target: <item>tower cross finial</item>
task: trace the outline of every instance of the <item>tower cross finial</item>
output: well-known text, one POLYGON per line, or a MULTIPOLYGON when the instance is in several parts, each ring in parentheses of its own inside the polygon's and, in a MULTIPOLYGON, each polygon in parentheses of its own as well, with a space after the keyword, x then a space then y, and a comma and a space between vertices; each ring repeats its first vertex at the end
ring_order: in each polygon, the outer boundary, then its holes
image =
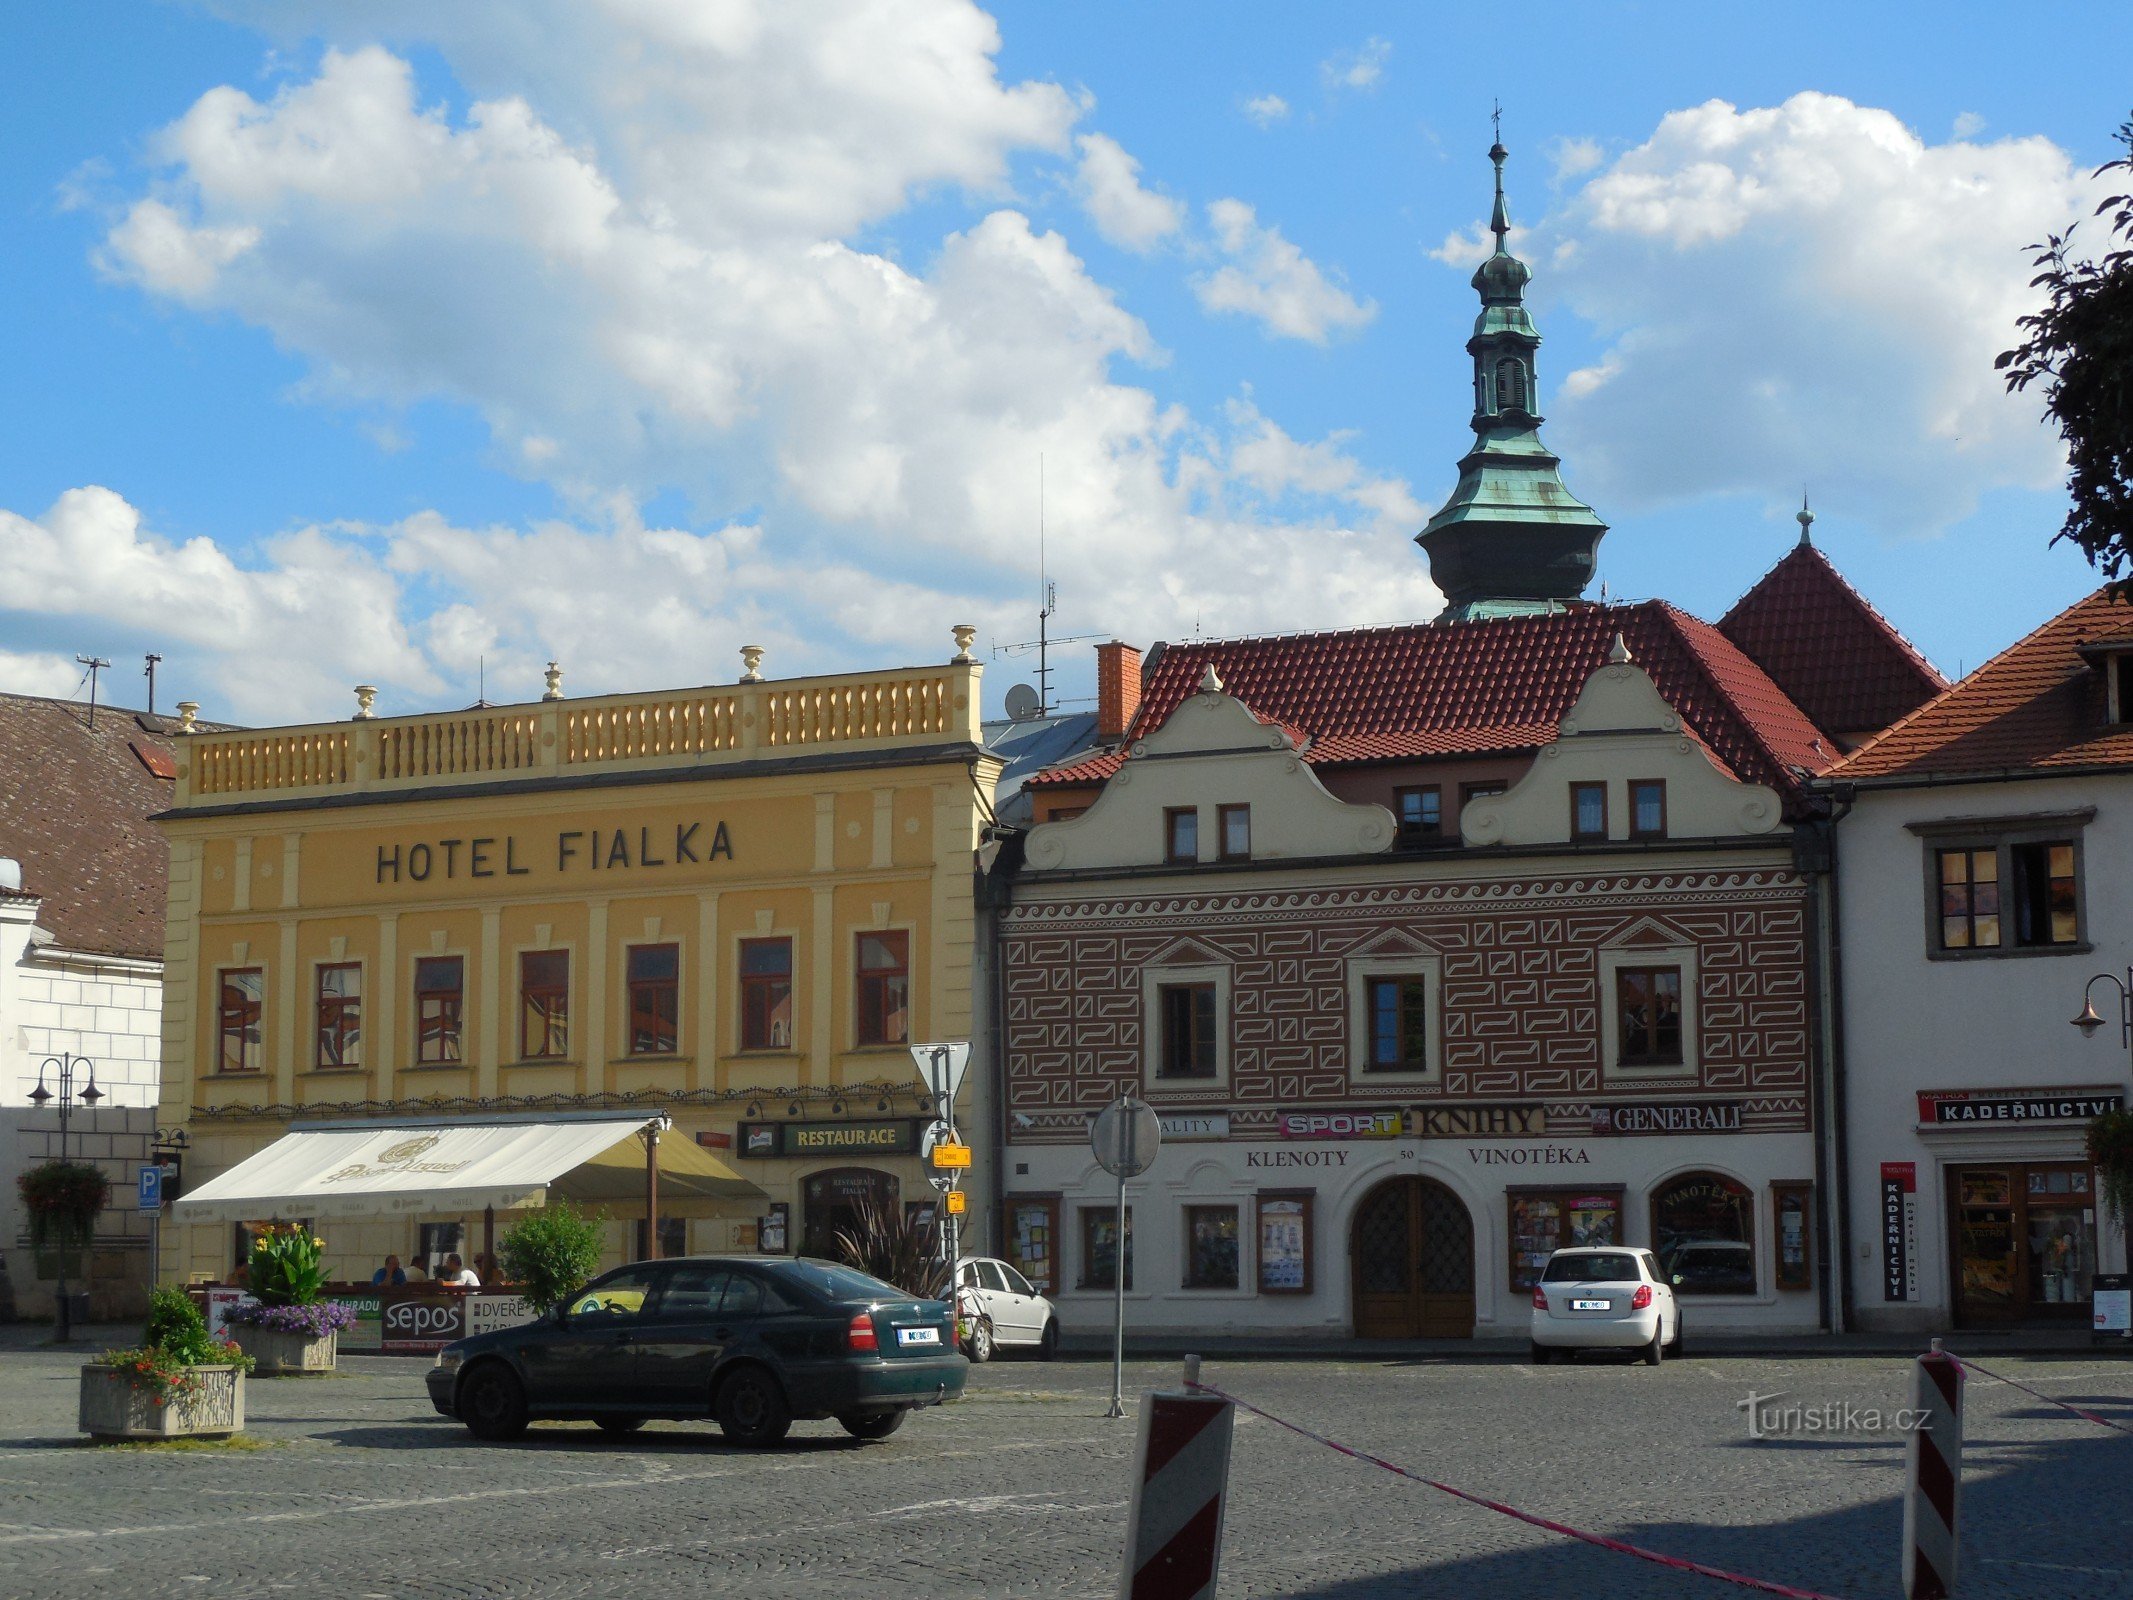
POLYGON ((1500 101, 1492 99, 1492 126, 1495 143, 1501 144, 1501 110, 1500 101))
POLYGON ((1492 112, 1492 125, 1495 130, 1495 139, 1489 153, 1494 168, 1495 190, 1490 227, 1496 239, 1496 254, 1508 254, 1507 235, 1510 229, 1507 200, 1504 191, 1504 164, 1508 154, 1500 139, 1501 107, 1495 103, 1492 112))

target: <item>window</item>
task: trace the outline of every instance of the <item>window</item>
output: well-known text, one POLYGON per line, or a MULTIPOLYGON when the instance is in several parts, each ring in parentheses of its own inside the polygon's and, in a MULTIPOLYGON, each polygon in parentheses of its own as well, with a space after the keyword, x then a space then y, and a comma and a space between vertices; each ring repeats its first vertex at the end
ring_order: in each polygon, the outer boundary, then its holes
POLYGON ((521 1029, 520 1052, 522 1059, 561 1059, 568 1055, 569 961, 568 951, 527 951, 521 953, 521 1029))
POLYGON ((1941 909, 1941 945, 1945 950, 1996 947, 2001 943, 1997 849, 1943 849, 1938 852, 1941 909))
POLYGON ((791 1006, 792 949, 790 938, 744 939, 740 946, 742 1049, 788 1049, 792 1047, 791 1006))
POLYGON ((1617 1060, 1624 1065, 1682 1064, 1682 974, 1679 967, 1625 966, 1615 971, 1619 1047, 1617 1060))
POLYGON ((1507 784, 1499 780, 1460 784, 1460 798, 1462 807, 1471 801, 1482 798, 1501 795, 1506 792, 1507 784))
POLYGON ((659 1279, 658 1268, 635 1267, 605 1278, 580 1293, 569 1304, 568 1318, 574 1324, 613 1325, 634 1322, 641 1317, 659 1279))
POLYGON ((1165 860, 1171 863, 1192 863, 1198 860, 1197 808, 1166 808, 1164 814, 1165 838, 1165 860))
POLYGON ((2070 841, 2017 843, 2008 846, 2013 872, 2014 944, 2026 947, 2069 945, 2079 942, 2074 849, 2070 841))
POLYGON ((1257 1197, 1257 1286, 1259 1293, 1308 1294, 1312 1291, 1312 1190, 1262 1191, 1257 1197))
POLYGON ((1510 1239, 1510 1282, 1514 1291, 1529 1291, 1537 1284, 1552 1252, 1567 1247, 1621 1245, 1622 1190, 1612 1188, 1592 1191, 1556 1190, 1510 1190, 1507 1195, 1510 1239))
POLYGON ((658 1218, 657 1249, 648 1248, 646 1222, 640 1217, 633 1224, 633 1241, 635 1254, 642 1260, 687 1256, 687 1219, 663 1214, 658 1218))
POLYGON ((1219 858, 1226 861, 1247 860, 1251 854, 1251 813, 1249 805, 1220 805, 1218 812, 1220 835, 1219 858))
POLYGON ((1495 375, 1497 396, 1497 408, 1499 412, 1522 410, 1526 405, 1524 370, 1521 363, 1514 359, 1507 358, 1497 362, 1495 375))
MULTIPOLYGON (((1080 1288, 1110 1290, 1116 1287, 1116 1274, 1118 1234, 1116 1207, 1086 1207, 1080 1211, 1081 1269, 1080 1288)), ((1125 1219, 1124 1286, 1129 1292, 1133 1287, 1133 1210, 1128 1206, 1125 1219)))
POLYGON ((996 1268, 1008 1293, 1028 1297, 1035 1297, 1039 1292, 1031 1282, 1013 1267, 1004 1263, 998 1263, 996 1268))
POLYGON ((902 931, 860 933, 857 940, 857 1042, 861 1045, 901 1045, 909 1039, 909 973, 908 934, 902 931))
POLYGON ((465 958, 457 956, 418 958, 415 967, 416 1036, 416 1065, 457 1064, 462 1058, 462 1025, 465 958))
POLYGON ((1403 975, 1366 979, 1369 1026, 1368 1053, 1365 1066, 1367 1071, 1419 1072, 1428 1070, 1427 1047, 1428 1026, 1427 983, 1421 976, 1403 975))
POLYGON ((1059 1202, 1056 1196, 1030 1197, 1009 1197, 1009 1257, 1035 1285, 1035 1292, 1049 1295, 1061 1287, 1056 1261, 1059 1233, 1059 1202))
POLYGON ((1398 837, 1404 841, 1435 839, 1442 835, 1441 792, 1437 785, 1395 788, 1394 793, 1394 808, 1398 826, 1398 837))
POLYGON ((629 1011, 628 1054, 670 1055, 678 1050, 679 945, 670 943, 628 947, 626 970, 629 1011))
MULTIPOLYGON (((1934 900, 1931 948, 1935 954, 1992 953, 2010 950, 2074 949, 2082 945, 2079 844, 2077 838, 2028 831, 2021 836, 1937 845, 1928 852, 1934 900)), ((2036 821, 2083 822, 2092 812, 2036 821)), ((1921 827, 1920 832, 1944 832, 1939 828, 1921 827)))
POLYGON ((1665 784, 1663 780, 1633 780, 1629 786, 1630 820, 1630 838, 1635 839, 1660 839, 1667 835, 1665 784))
POLYGON ((1782 1290, 1806 1290, 1812 1287, 1813 1261, 1812 1184, 1804 1181, 1773 1183, 1772 1193, 1775 1222, 1775 1272, 1777 1287, 1782 1290))
POLYGON ((1217 1076, 1216 1032, 1217 1028, 1217 986, 1212 983, 1163 984, 1159 990, 1160 1055, 1157 1075, 1164 1078, 1213 1078, 1217 1076))
POLYGON ((1680 1295, 1752 1295, 1758 1290, 1753 1241, 1753 1195, 1745 1186, 1716 1173, 1691 1173, 1657 1190, 1652 1199, 1652 1236, 1661 1268, 1680 1295))
POLYGON ((1187 1257, 1184 1284, 1185 1288, 1234 1289, 1240 1285, 1239 1254, 1239 1211, 1236 1205, 1186 1206, 1185 1211, 1187 1257))
POLYGON ((1608 833, 1606 784, 1597 782, 1570 784, 1571 830, 1573 840, 1604 840, 1608 833))
POLYGON ((357 1069, 363 1064, 361 1046, 362 966, 357 963, 337 963, 318 967, 316 975, 316 1028, 314 1066, 319 1070, 357 1069))
POLYGON ((257 968, 222 970, 219 980, 218 1024, 219 1042, 218 1071, 225 1073, 255 1073, 261 1070, 261 1056, 263 993, 263 969, 257 968))

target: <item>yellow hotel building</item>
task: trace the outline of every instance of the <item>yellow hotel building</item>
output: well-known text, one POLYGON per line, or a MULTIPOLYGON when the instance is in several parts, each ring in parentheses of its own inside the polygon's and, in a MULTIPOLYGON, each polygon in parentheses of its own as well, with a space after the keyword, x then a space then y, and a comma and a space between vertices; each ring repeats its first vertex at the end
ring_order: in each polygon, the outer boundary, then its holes
MULTIPOLYGON (((159 819, 171 846, 160 1124, 188 1135, 183 1185, 190 1192, 297 1128, 323 1121, 559 1119, 605 1110, 671 1115, 667 1140, 690 1140, 764 1192, 661 1223, 660 1252, 817 1248, 863 1196, 902 1206, 934 1202, 917 1146, 929 1114, 907 1045, 973 1035, 973 860, 1001 764, 981 744, 978 667, 958 629, 959 656, 945 665, 773 682, 751 676, 732 686, 566 700, 554 689, 540 702, 265 730, 194 733, 180 742, 174 806, 159 819)), ((364 1282, 387 1256, 459 1248, 470 1265, 482 1247, 481 1217, 413 1212, 338 1220, 327 1231, 332 1275, 364 1282)), ((241 1256, 242 1226, 184 1222, 164 1227, 164 1278, 199 1282, 226 1277, 241 1256)), ((642 1200, 611 1207, 610 1262, 643 1253, 642 1200)), ((969 1071, 956 1107, 959 1127, 989 1128, 984 1072, 969 1071)), ((990 1140, 982 1140, 972 1195, 991 1193, 990 1140)))

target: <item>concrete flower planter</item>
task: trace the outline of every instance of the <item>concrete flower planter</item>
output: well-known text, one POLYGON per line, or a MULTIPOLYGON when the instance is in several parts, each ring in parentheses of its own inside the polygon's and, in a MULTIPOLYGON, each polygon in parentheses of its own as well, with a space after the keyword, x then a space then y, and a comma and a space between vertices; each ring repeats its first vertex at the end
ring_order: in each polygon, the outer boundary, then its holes
POLYGON ((255 1361, 255 1373, 259 1376, 299 1375, 329 1373, 336 1370, 338 1331, 331 1331, 316 1337, 303 1333, 279 1331, 241 1323, 230 1323, 227 1329, 228 1336, 255 1361))
POLYGON ((200 1383, 193 1393, 175 1395, 160 1406, 152 1389, 137 1386, 126 1371, 97 1365, 81 1367, 79 1430, 95 1439, 159 1439, 192 1436, 226 1436, 242 1431, 245 1412, 245 1371, 229 1364, 192 1368, 200 1383))

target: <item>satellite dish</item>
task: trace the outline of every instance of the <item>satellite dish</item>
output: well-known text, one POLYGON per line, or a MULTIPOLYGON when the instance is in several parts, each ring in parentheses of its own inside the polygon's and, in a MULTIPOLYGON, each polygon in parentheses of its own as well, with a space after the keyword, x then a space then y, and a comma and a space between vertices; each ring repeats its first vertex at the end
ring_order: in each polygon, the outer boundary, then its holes
POLYGON ((1006 691, 1005 708, 1010 720, 1019 721, 1031 720, 1041 715, 1041 701, 1036 690, 1028 684, 1015 684, 1006 691))

